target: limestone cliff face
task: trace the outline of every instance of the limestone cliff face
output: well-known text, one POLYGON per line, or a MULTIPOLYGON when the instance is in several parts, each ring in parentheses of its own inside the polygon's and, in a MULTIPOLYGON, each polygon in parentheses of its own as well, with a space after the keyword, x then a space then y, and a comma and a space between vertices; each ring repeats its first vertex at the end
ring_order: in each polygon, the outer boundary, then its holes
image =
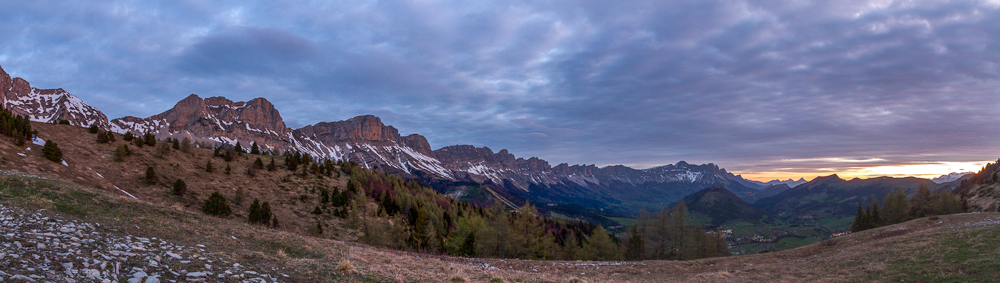
POLYGON ((235 144, 238 140, 246 149, 253 143, 270 150, 281 150, 289 146, 290 142, 289 132, 278 112, 270 102, 262 98, 254 99, 248 102, 234 102, 223 97, 212 97, 204 99, 193 94, 178 102, 173 108, 161 113, 147 118, 127 117, 112 120, 112 130, 119 133, 130 132, 137 134, 152 133, 161 138, 171 137, 178 138, 186 137, 196 140, 235 144))
POLYGON ((134 134, 154 133, 158 138, 178 138, 187 137, 193 140, 233 145, 238 143, 248 149, 255 142, 260 148, 277 153, 292 151, 307 153, 316 157, 335 160, 352 160, 368 168, 377 168, 387 171, 414 175, 417 170, 442 178, 451 178, 451 173, 440 166, 425 137, 415 134, 402 137, 394 127, 384 125, 378 117, 367 115, 336 122, 323 122, 297 129, 288 128, 274 105, 264 98, 256 98, 246 102, 233 101, 223 97, 202 98, 192 94, 165 112, 145 118, 127 117, 111 120, 111 130, 121 133, 130 132, 134 134))
POLYGON ((96 125, 100 128, 107 129, 110 125, 106 116, 99 110, 85 103, 80 99, 62 89, 43 89, 33 88, 28 81, 18 77, 13 79, 0 67, 0 104, 6 109, 10 110, 16 115, 22 115, 27 117, 32 121, 47 123, 62 120, 68 121, 71 125, 85 127, 96 125))

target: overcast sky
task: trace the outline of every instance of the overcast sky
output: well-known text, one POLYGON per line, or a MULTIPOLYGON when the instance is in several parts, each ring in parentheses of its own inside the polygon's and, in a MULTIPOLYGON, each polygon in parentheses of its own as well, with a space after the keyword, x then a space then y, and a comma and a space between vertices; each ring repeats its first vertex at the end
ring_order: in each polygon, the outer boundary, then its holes
POLYGON ((1000 158, 1000 1, 523 1, 265 1, 254 5, 239 1, 1 1, 0 8, 0 65, 11 75, 25 78, 38 88, 63 88, 114 118, 130 115, 144 117, 165 111, 192 92, 203 97, 224 96, 239 102, 262 96, 275 104, 290 128, 373 113, 405 134, 420 133, 436 148, 457 144, 485 145, 496 151, 506 148, 519 157, 537 156, 553 163, 623 165, 644 168, 677 162, 710 163, 756 178, 811 176, 881 167, 950 165, 937 171, 979 170, 980 161, 1000 158))

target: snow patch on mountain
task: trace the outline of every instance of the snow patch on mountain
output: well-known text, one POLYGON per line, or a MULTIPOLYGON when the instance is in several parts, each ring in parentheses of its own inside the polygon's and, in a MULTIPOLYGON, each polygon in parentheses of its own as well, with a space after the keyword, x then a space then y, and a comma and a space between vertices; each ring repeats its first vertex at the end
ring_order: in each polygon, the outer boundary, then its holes
POLYGON ((954 181, 966 176, 967 175, 976 174, 973 172, 955 172, 947 174, 946 174, 932 179, 930 180, 938 184, 950 182, 954 181))

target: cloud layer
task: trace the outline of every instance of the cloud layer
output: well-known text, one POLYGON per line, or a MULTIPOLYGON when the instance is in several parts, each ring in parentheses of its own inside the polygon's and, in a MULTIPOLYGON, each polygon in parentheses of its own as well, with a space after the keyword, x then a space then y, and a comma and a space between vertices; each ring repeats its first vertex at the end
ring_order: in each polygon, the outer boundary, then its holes
POLYGON ((510 149, 517 156, 537 156, 555 163, 622 164, 643 168, 685 160, 694 163, 712 162, 745 174, 815 174, 866 166, 830 160, 876 160, 879 165, 920 164, 928 162, 993 160, 1000 152, 1000 3, 993 1, 724 1, 370 1, 266 2, 262 3, 185 1, 94 2, 2 1, 0 11, 6 27, 0 30, 0 66, 40 87, 63 87, 113 116, 150 116, 165 110, 190 93, 244 100, 262 96, 272 101, 292 127, 374 113, 406 133, 423 133, 435 148, 457 143, 510 149))

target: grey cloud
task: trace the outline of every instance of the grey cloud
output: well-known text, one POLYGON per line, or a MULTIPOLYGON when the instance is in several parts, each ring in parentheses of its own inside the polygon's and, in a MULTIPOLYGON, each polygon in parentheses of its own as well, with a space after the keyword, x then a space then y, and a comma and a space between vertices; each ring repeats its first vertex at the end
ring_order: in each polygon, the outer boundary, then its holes
MULTIPOLYGON (((51 3, 7 3, 0 13, 11 25, 0 33, 10 43, 0 46, 0 66, 48 87, 64 87, 114 116, 147 116, 163 111, 188 94, 223 95, 239 101, 263 96, 273 101, 292 126, 374 114, 406 133, 425 134, 435 148, 460 143, 509 149, 518 156, 538 156, 553 163, 618 164, 647 167, 683 160, 748 170, 781 167, 780 160, 838 157, 881 158, 889 162, 916 162, 928 156, 944 160, 988 160, 996 156, 1000 105, 996 98, 1000 87, 1000 8, 985 2, 749 1, 577 1, 419 2, 405 1, 302 3, 184 2, 126 4, 91 1, 60 7, 51 3)), ((803 168, 844 168, 820 163, 797 164, 803 168)))

